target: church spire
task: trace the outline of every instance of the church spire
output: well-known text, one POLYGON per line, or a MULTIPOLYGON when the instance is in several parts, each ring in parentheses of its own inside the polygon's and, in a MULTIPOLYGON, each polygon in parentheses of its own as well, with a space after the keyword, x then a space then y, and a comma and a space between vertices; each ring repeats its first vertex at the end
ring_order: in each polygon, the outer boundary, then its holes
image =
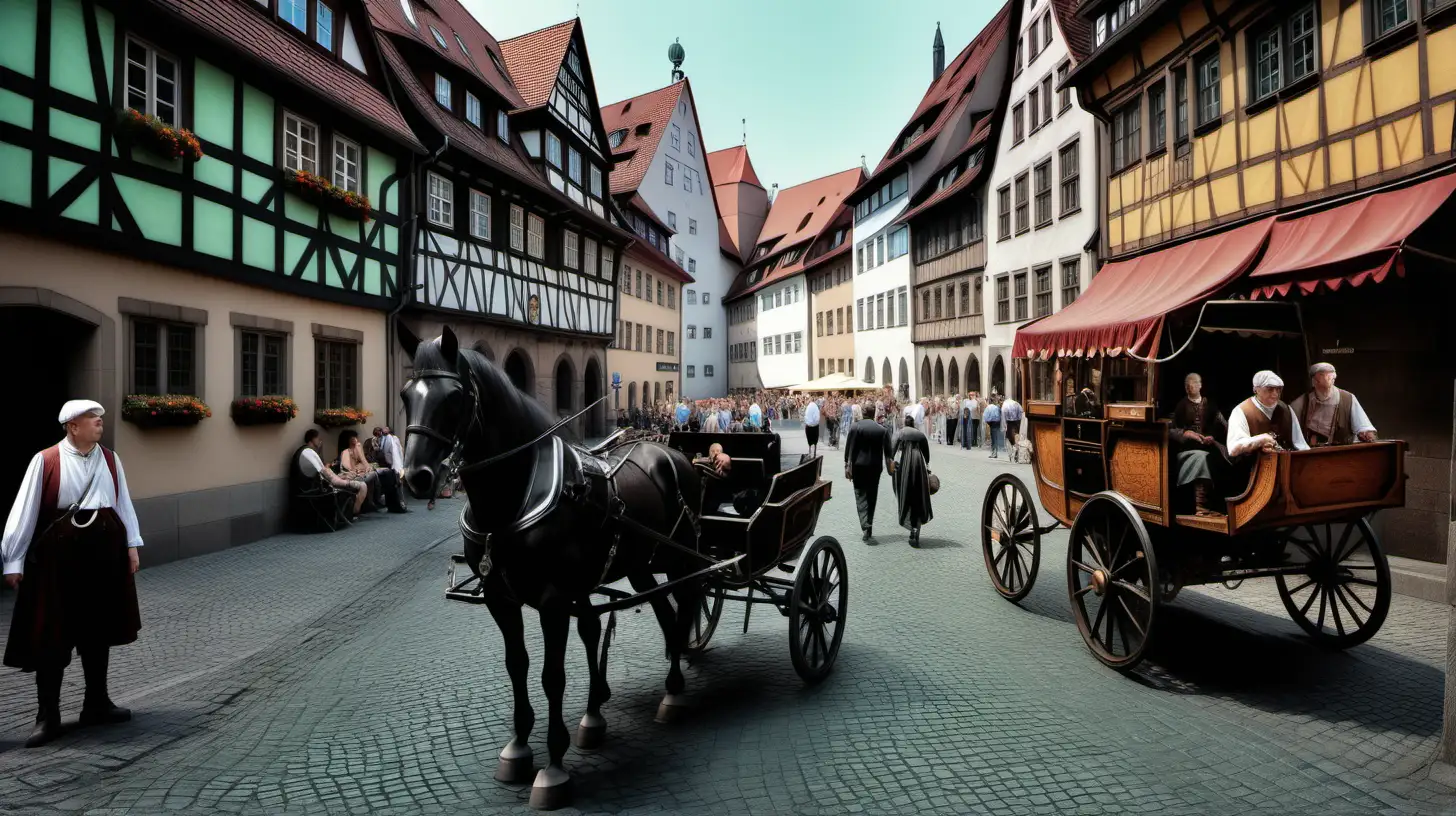
POLYGON ((944 70, 945 64, 945 48, 940 28, 940 24, 938 21, 933 43, 933 81, 938 80, 944 70))

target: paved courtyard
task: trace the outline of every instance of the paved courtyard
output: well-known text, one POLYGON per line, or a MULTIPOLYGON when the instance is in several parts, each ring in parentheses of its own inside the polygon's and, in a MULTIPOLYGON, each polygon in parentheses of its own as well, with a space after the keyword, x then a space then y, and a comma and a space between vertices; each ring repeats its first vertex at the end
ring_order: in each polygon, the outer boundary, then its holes
MULTIPOLYGON (((895 524, 890 483, 883 480, 876 543, 860 542, 849 483, 838 477, 818 529, 844 543, 851 574, 847 630, 835 673, 818 688, 805 688, 791 669, 786 623, 768 607, 758 607, 745 634, 741 609, 729 607, 710 651, 686 672, 695 709, 670 727, 652 722, 665 674, 661 638, 651 614, 622 614, 609 670, 608 741, 599 751, 568 753, 580 813, 920 813, 1062 813, 1285 814, 1456 813, 1456 793, 1427 778, 1440 732, 1446 616, 1442 606, 1397 596, 1383 632, 1361 648, 1333 655, 1311 648, 1284 614, 1271 581, 1248 582, 1240 590, 1187 590, 1161 616, 1154 654, 1133 677, 1106 670, 1087 653, 1068 612, 1063 575, 1065 532, 1046 537, 1041 580, 1019 608, 998 598, 984 573, 976 532, 983 489, 1001 471, 1029 477, 1029 468, 937 446, 930 462, 944 484, 917 552, 895 524)), ((113 653, 113 697, 136 712, 133 723, 108 730, 79 730, 40 750, 19 749, 35 709, 28 675, 0 672, 0 813, 524 813, 529 789, 494 783, 495 756, 509 735, 510 698, 497 631, 485 610, 442 600, 458 503, 446 500, 433 512, 370 519, 334 536, 289 536, 143 571, 139 577, 144 627, 140 642, 113 653)), ((587 693, 585 661, 574 637, 568 660, 568 725, 574 729, 587 693)), ((531 743, 545 757, 545 704, 537 683, 540 636, 527 616, 538 724, 531 743)), ((63 700, 72 721, 79 707, 79 671, 72 671, 63 700)), ((840 455, 826 449, 825 473, 843 475, 840 455)), ((0 596, 0 626, 8 627, 13 595, 0 596)), ((802 450, 803 436, 790 432, 784 445, 802 450)))

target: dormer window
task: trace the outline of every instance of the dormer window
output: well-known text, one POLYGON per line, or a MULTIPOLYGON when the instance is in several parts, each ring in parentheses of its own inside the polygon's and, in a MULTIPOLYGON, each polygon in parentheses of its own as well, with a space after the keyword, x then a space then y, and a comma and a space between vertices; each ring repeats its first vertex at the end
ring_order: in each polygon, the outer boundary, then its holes
POLYGON ((444 51, 448 51, 448 46, 446 41, 439 31, 434 26, 429 26, 431 32, 439 48, 444 51))
POLYGON ((611 133, 608 138, 609 147, 612 149, 619 147, 625 139, 626 135, 626 129, 620 129, 611 133))
POLYGON ((467 92, 465 95, 465 117, 468 122, 478 128, 482 126, 481 107, 479 99, 471 93, 467 92))
POLYGON ((279 0, 278 11, 279 17, 302 32, 308 32, 307 0, 279 0))
POLYGON ((334 11, 328 4, 319 1, 316 7, 315 32, 314 36, 317 43, 330 51, 334 51, 334 37, 333 33, 334 23, 334 11))
POLYGON ((642 123, 637 125, 634 132, 638 136, 646 136, 650 131, 651 127, 651 123, 642 123))
POLYGON ((472 56, 468 48, 458 34, 455 32, 454 37, 460 49, 467 57, 472 56))
POLYGON ((813 213, 806 213, 796 229, 796 232, 804 230, 809 224, 812 218, 813 213))
POLYGON ((407 21, 411 26, 417 29, 418 25, 414 15, 410 0, 400 0, 401 6, 407 21))
POLYGON ((487 49, 487 52, 495 69, 501 77, 509 79, 509 75, 504 65, 497 54, 492 50, 487 49))
POLYGON ((452 90, 450 80, 441 75, 437 74, 435 78, 435 98, 438 104, 448 110, 452 110, 452 90))
POLYGON ((920 124, 909 134, 903 139, 900 147, 900 151, 904 151, 922 135, 924 134, 925 130, 924 124, 920 124))
POLYGON ((510 137, 509 114, 504 110, 500 110, 497 115, 497 136, 502 142, 509 143, 510 137))

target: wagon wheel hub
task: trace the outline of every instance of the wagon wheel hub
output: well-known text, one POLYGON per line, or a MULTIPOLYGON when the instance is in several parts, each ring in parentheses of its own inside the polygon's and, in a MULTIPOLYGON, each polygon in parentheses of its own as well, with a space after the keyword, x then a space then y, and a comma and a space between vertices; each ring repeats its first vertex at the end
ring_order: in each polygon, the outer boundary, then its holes
POLYGON ((1097 596, 1104 596, 1110 585, 1110 578, 1104 570, 1098 569, 1092 572, 1091 577, 1091 583, 1093 590, 1097 596))

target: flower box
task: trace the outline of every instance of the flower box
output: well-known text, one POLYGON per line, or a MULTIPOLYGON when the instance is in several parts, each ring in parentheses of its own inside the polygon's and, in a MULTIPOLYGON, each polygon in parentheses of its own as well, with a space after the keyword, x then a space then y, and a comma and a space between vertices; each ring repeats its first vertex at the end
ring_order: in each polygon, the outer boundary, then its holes
POLYGON ((315 413, 314 422, 324 428, 340 428, 362 424, 372 416, 370 412, 350 406, 331 409, 318 409, 315 413))
POLYGON ((366 223, 372 219, 372 207, 368 197, 342 189, 321 176, 303 171, 290 171, 284 171, 283 183, 290 192, 332 214, 366 223))
POLYGON ((127 108, 120 112, 118 118, 118 136, 136 146, 168 160, 182 160, 188 162, 197 162, 204 155, 199 141, 191 131, 169 125, 155 116, 143 114, 135 109, 127 108))
POLYGON ((231 417, 237 425, 244 426, 285 423, 296 417, 298 412, 297 404, 289 396, 272 395, 268 396, 239 398, 231 403, 231 417))
POLYGON ((123 399, 122 418, 141 427, 166 427, 191 426, 212 415, 211 409, 196 396, 168 394, 164 395, 128 395, 123 399))

